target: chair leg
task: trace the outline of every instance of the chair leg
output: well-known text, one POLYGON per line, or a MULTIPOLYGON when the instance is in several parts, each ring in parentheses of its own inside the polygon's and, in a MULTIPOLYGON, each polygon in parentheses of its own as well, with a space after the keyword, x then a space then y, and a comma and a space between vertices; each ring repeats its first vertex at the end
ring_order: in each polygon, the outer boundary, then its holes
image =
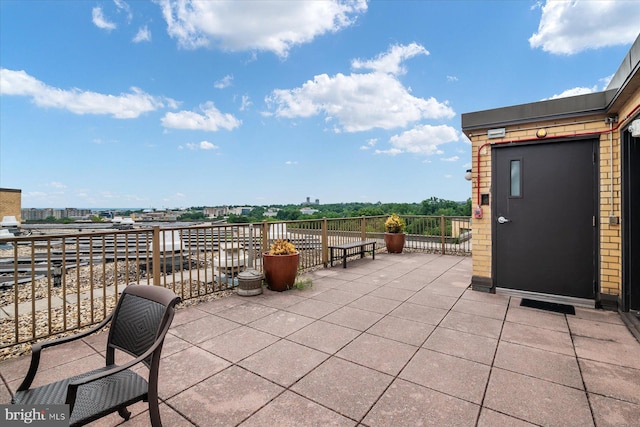
POLYGON ((157 398, 155 399, 149 399, 149 413, 151 424, 154 427, 162 427, 161 419, 160 417, 159 404, 157 398))
POLYGON ((120 408, 118 411, 119 415, 126 421, 130 419, 131 413, 127 408, 120 408))

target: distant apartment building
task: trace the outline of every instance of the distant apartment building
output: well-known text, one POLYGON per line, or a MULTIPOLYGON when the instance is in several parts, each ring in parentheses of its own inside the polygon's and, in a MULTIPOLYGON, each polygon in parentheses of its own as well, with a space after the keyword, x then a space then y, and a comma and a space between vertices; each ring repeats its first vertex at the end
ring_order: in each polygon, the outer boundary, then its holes
POLYGON ((253 209, 252 207, 237 207, 233 208, 230 208, 229 211, 230 214, 239 215, 249 215, 253 209))
POLYGON ((300 208, 300 213, 303 215, 311 215, 320 211, 316 210, 318 209, 308 208, 310 207, 300 208))
POLYGON ((27 209, 21 209, 20 213, 25 221, 40 221, 46 218, 53 217, 56 219, 62 218, 62 209, 57 209, 45 208, 43 209, 29 208, 27 209))
POLYGON ((142 213, 132 214, 131 217, 134 221, 144 221, 148 222, 155 221, 177 221, 177 219, 180 214, 179 212, 168 211, 154 211, 146 210, 142 213))
POLYGON ((92 215, 92 211, 88 209, 64 208, 66 209, 41 208, 43 209, 31 208, 21 209, 21 215, 23 219, 32 221, 43 220, 50 217, 54 217, 56 219, 66 218, 75 219, 89 219, 92 215))
POLYGON ((65 208, 63 211, 63 217, 73 219, 86 219, 91 218, 92 214, 92 210, 88 209, 65 208))
POLYGON ((313 202, 311 202, 311 198, 310 197, 306 197, 306 201, 303 203, 301 204, 306 205, 311 205, 313 204, 318 205, 320 204, 319 199, 315 199, 315 201, 313 202))
POLYGON ((276 217, 278 213, 279 209, 277 208, 268 208, 263 214, 264 217, 276 217))
POLYGON ((21 209, 21 216, 23 220, 28 221, 41 220, 45 218, 46 218, 45 213, 45 209, 25 208, 27 209, 21 209))
POLYGON ((205 207, 203 210, 203 215, 208 218, 214 218, 221 217, 225 216, 229 214, 229 209, 226 205, 222 207, 205 207))

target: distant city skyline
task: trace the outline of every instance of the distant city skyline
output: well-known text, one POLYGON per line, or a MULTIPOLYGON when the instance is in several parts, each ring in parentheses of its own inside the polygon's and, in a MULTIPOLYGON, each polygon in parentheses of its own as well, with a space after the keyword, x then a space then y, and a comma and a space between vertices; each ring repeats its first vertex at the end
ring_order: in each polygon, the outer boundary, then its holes
POLYGON ((636 0, 600 1, 364 1, 222 1, 162 0, 146 2, 119 0, 33 2, 1 0, 0 11, 0 187, 22 190, 22 207, 45 208, 123 206, 163 209, 210 205, 259 206, 299 204, 309 195, 325 204, 357 202, 416 203, 430 197, 460 201, 471 197, 471 185, 463 176, 472 166, 470 143, 460 130, 460 114, 604 90, 640 31, 640 9, 636 0))

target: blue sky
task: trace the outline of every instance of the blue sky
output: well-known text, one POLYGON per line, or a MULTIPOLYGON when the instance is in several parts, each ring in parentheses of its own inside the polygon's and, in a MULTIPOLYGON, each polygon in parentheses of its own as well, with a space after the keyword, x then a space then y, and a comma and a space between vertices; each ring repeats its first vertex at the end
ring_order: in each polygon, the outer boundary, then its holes
POLYGON ((419 202, 432 196, 459 201, 471 197, 471 184, 462 178, 471 165, 471 146, 459 127, 463 113, 603 90, 640 32, 640 7, 636 0, 552 2, 523 1, 269 1, 265 0, 207 1, 173 0, 143 1, 26 1, 0 0, 0 187, 22 189, 22 207, 116 207, 171 208, 197 206, 286 204, 318 199, 323 203, 356 202, 419 202))

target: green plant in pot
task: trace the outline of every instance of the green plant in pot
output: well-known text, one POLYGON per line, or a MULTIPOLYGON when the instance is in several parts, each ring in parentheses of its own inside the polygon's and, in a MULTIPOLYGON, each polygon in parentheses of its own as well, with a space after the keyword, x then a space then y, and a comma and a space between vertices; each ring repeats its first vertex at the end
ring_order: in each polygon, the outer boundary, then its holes
POLYGON ((384 238, 386 247, 388 253, 402 253, 405 241, 405 233, 404 233, 406 225, 404 220, 396 214, 392 214, 385 222, 385 230, 386 230, 384 238))
POLYGON ((274 291, 282 291, 290 289, 294 286, 298 270, 299 258, 299 253, 293 244, 283 239, 278 239, 273 242, 268 252, 263 253, 263 269, 268 288, 274 291))

